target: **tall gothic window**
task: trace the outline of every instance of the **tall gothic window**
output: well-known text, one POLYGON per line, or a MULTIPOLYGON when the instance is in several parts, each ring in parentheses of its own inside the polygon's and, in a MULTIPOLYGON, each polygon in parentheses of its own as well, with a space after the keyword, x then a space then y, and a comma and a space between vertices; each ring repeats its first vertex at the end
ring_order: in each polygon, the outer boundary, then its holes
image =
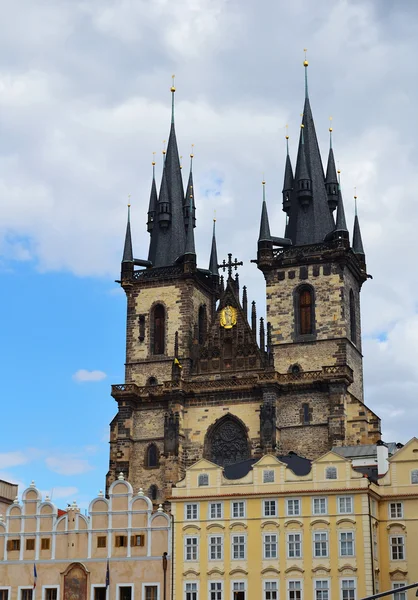
POLYGON ((165 350, 165 311, 164 307, 160 303, 154 307, 152 324, 153 328, 153 334, 152 353, 155 355, 159 355, 164 354, 165 350))
POLYGON ((350 337, 351 341, 355 344, 357 343, 356 318, 355 301, 353 290, 350 290, 349 301, 350 307, 349 305, 350 319, 350 337))
POLYGON ((312 290, 309 288, 302 288, 299 293, 298 305, 299 317, 299 333, 302 335, 313 334, 313 309, 314 307, 312 290))
POLYGON ((145 462, 147 467, 151 468, 160 466, 159 465, 158 454, 158 449, 156 445, 152 443, 148 447, 146 453, 145 462))
POLYGON ((207 306, 203 305, 199 307, 198 318, 198 338, 199 344, 203 344, 205 340, 206 330, 206 307, 207 306))
POLYGON ((149 498, 152 500, 156 500, 158 496, 158 487, 154 484, 152 484, 149 489, 149 498))

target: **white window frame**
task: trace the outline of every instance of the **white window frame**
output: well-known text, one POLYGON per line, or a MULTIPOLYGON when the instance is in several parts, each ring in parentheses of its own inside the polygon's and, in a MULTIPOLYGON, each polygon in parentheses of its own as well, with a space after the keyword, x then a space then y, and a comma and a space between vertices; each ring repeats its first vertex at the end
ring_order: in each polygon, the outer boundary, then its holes
POLYGON ((328 586, 327 588, 328 592, 328 600, 331 600, 331 589, 330 584, 331 586, 330 578, 324 577, 313 578, 313 600, 316 600, 316 593, 317 589, 316 587, 316 583, 320 581, 326 581, 328 586))
POLYGON ((221 534, 213 534, 208 536, 208 561, 212 562, 215 561, 223 561, 224 557, 224 536, 221 534), (221 558, 211 558, 211 540, 214 538, 220 538, 221 540, 221 558))
POLYGON ((327 515, 328 513, 328 498, 325 496, 319 496, 317 497, 313 497, 312 500, 312 515, 316 516, 327 515), (325 502, 325 512, 315 512, 315 500, 319 501, 324 500, 325 502))
POLYGON ((401 519, 405 518, 404 517, 404 509, 403 502, 401 501, 396 501, 392 502, 389 502, 388 507, 388 516, 390 520, 401 519), (401 515, 392 516, 391 512, 391 508, 393 505, 398 506, 396 505, 400 505, 401 509, 401 515))
POLYGON ((135 592, 135 588, 134 584, 130 583, 117 583, 116 586, 116 599, 114 600, 119 600, 120 593, 119 592, 120 588, 123 587, 129 587, 132 589, 131 600, 134 600, 135 598, 134 594, 135 592))
POLYGON ((295 582, 300 583, 300 586, 301 600, 303 600, 303 579, 288 579, 286 583, 286 600, 290 600, 290 589, 289 584, 295 582))
MULTIPOLYGON (((60 585, 56 584, 55 585, 45 584, 47 585, 42 585, 42 600, 46 600, 46 590, 49 589, 56 589, 57 591, 57 600, 60 600, 60 585)), ((95 587, 106 587, 104 586, 96 585, 95 587)), ((94 595, 92 595, 92 600, 94 600, 94 595)), ((0 590, 2 589, 1 587, 0 590)))
POLYGON ((0 584, 0 591, 4 591, 4 590, 8 591, 8 600, 11 600, 11 593, 12 587, 10 586, 1 586, 0 584))
POLYGON ((389 553, 390 551, 389 557, 390 561, 406 561, 406 552, 405 535, 401 534, 393 534, 389 536, 389 553), (403 552, 403 558, 393 558, 392 545, 392 539, 395 538, 402 538, 403 542, 402 544, 403 552))
POLYGON ((186 600, 186 591, 187 593, 186 586, 189 584, 195 584, 196 586, 196 591, 197 597, 196 595, 197 600, 199 600, 199 581, 195 580, 189 580, 191 581, 186 580, 185 582, 184 580, 184 594, 183 596, 184 600, 186 600))
MULTIPOLYGON (((104 588, 107 586, 104 584, 91 584, 90 589, 90 596, 91 600, 94 600, 95 596, 94 597, 94 592, 95 588, 104 588)), ((44 588, 48 588, 55 587, 59 588, 59 586, 55 586, 45 585, 46 586, 42 586, 42 591, 43 595, 42 596, 42 600, 46 600, 44 596, 44 588)), ((109 598, 109 586, 106 592, 106 598, 109 598)), ((57 599, 57 600, 61 600, 58 592, 57 599)))
POLYGON ((274 499, 268 499, 268 498, 262 500, 262 513, 264 518, 277 518, 278 516, 278 501, 274 499), (275 509, 275 514, 273 515, 267 515, 266 512, 265 508, 266 508, 265 504, 266 502, 270 503, 274 503, 275 509))
MULTIPOLYGON (((278 534, 275 532, 264 532, 263 535, 263 559, 266 560, 278 560, 279 555, 278 540, 278 534), (276 540, 275 542, 276 550, 276 555, 273 557, 267 557, 266 554, 266 537, 268 536, 275 536, 276 540)), ((271 541, 270 544, 272 543, 271 541)))
POLYGON ((231 513, 231 519, 245 519, 246 517, 246 504, 245 500, 234 500, 236 501, 231 501, 230 509, 231 513), (236 503, 242 503, 243 505, 243 516, 234 516, 234 504, 238 504, 236 503))
MULTIPOLYGON (((145 589, 146 587, 150 587, 152 586, 157 587, 157 600, 160 600, 160 583, 158 582, 143 582, 141 591, 142 593, 142 597, 141 595, 142 600, 146 600, 146 596, 145 589)), ((94 600, 94 598, 91 599, 94 600)))
POLYGON ((247 560, 247 534, 245 533, 239 532, 241 533, 237 533, 231 534, 231 556, 230 560, 233 561, 240 561, 247 560), (244 556, 243 558, 239 557, 238 558, 234 558, 234 537, 239 537, 237 536, 244 537, 244 556))
MULTIPOLYGON (((313 530, 312 533, 312 554, 313 558, 328 558, 329 556, 329 532, 326 530, 313 530), (323 555, 317 556, 315 552, 315 534, 326 535, 326 555, 323 555)), ((323 543, 321 540, 319 543, 323 543)))
POLYGON ((298 560, 303 558, 303 535, 302 531, 291 531, 286 534, 286 555, 288 559, 294 559, 298 560), (300 537, 300 555, 298 556, 290 556, 289 553, 289 536, 291 536, 292 535, 299 535, 300 537))
POLYGON ((187 535, 185 536, 184 537, 184 561, 188 563, 192 562, 196 562, 199 561, 199 536, 195 535, 187 535), (196 554, 197 554, 196 558, 187 559, 187 554, 187 543, 186 543, 188 539, 196 539, 197 541, 196 545, 191 544, 189 547, 192 548, 196 547, 196 554))
POLYGON ((200 507, 199 503, 195 502, 191 503, 192 502, 186 502, 184 506, 184 521, 199 521, 200 513, 200 507), (188 518, 187 515, 187 507, 190 506, 196 506, 197 508, 197 515, 195 519, 194 517, 188 518))
MULTIPOLYGON (((34 590, 33 585, 28 585, 30 586, 24 585, 26 586, 18 586, 18 591, 17 600, 21 600, 21 595, 22 597, 21 591, 27 589, 32 590, 32 600, 34 600, 36 597, 36 587, 34 590)), ((9 595, 9 600, 10 598, 10 593, 9 595)))
POLYGON ((222 520, 224 517, 224 509, 223 502, 209 502, 208 505, 208 519, 211 520, 222 520), (221 515, 219 516, 212 517, 211 514, 211 506, 213 505, 220 505, 221 509, 221 515))
POLYGON ((342 496, 337 496, 337 513, 340 514, 353 514, 354 510, 354 497, 351 495, 340 495, 342 496), (349 511, 341 511, 340 502, 341 499, 348 499, 346 498, 351 498, 351 510, 349 511))
MULTIPOLYGON (((272 584, 276 584, 277 600, 279 600, 280 585, 280 581, 277 579, 264 579, 266 580, 262 580, 262 600, 266 600, 266 596, 267 590, 265 589, 267 583, 272 584)), ((273 590, 268 590, 271 591, 273 590)))
MULTIPOLYGON (((245 600, 248 600, 247 595, 247 580, 231 580, 230 588, 231 590, 231 600, 234 600, 234 584, 239 584, 243 583, 244 584, 245 600)), ((241 590, 236 590, 239 591, 243 591, 241 590)))
POLYGON ((350 529, 342 529, 338 530, 338 538, 339 556, 340 558, 355 557, 356 555, 356 540, 355 531, 350 529), (349 555, 350 554, 344 554, 344 556, 341 552, 341 534, 348 534, 346 533, 351 533, 353 537, 352 539, 353 549, 353 554, 349 555))
POLYGON ((294 517, 301 516, 302 512, 301 507, 302 509, 301 502, 301 498, 293 497, 291 498, 287 498, 286 501, 286 516, 289 517, 294 517), (292 514, 289 513, 289 503, 292 502, 294 503, 296 500, 298 503, 299 509, 297 514, 294 513, 292 514))
POLYGON ((211 588, 211 584, 221 584, 221 594, 222 600, 224 600, 224 581, 222 580, 209 580, 208 583, 208 600, 211 600, 211 594, 212 590, 209 588, 211 588))
POLYGON ((343 587, 342 585, 343 581, 353 581, 354 583, 354 600, 357 600, 357 578, 355 577, 343 577, 341 578, 340 579, 340 599, 343 600, 343 587))
MULTIPOLYGON (((391 581, 392 587, 392 589, 397 589, 397 587, 402 587, 407 585, 407 583, 405 582, 391 581)), ((402 594, 404 599, 405 600, 407 600, 408 596, 407 595, 407 591, 402 591, 404 592, 398 592, 398 594, 402 594)), ((393 594, 393 600, 397 600, 396 595, 397 594, 393 594)))

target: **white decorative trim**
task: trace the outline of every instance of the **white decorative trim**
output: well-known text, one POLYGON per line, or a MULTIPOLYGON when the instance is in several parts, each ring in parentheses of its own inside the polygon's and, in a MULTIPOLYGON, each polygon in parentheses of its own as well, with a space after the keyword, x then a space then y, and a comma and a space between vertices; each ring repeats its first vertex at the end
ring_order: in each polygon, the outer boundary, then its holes
POLYGON ((144 582, 142 583, 141 596, 142 600, 144 600, 146 599, 145 588, 147 587, 156 586, 157 588, 157 600, 160 600, 160 583, 158 582, 144 582))
POLYGON ((129 587, 132 589, 132 593, 131 600, 134 600, 134 595, 135 589, 134 584, 130 583, 119 583, 117 584, 116 585, 116 600, 119 600, 120 595, 119 590, 119 588, 124 587, 129 587))
MULTIPOLYGON (((57 600, 60 600, 60 585, 53 585, 45 584, 47 585, 42 585, 42 600, 46 600, 45 598, 46 594, 45 593, 46 589, 56 589, 57 591, 57 600)), ((92 598, 94 598, 93 595, 92 598)))

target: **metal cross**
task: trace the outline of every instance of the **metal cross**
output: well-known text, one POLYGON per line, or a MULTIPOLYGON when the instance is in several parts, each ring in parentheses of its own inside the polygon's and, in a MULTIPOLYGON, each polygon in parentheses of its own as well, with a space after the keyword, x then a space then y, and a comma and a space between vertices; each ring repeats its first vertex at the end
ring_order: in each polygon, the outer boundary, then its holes
POLYGON ((244 262, 238 262, 236 258, 232 262, 232 255, 230 252, 228 255, 228 261, 223 260, 222 264, 217 265, 219 269, 220 267, 225 272, 226 269, 228 269, 228 278, 232 278, 232 271, 233 269, 237 270, 238 266, 242 266, 244 262))

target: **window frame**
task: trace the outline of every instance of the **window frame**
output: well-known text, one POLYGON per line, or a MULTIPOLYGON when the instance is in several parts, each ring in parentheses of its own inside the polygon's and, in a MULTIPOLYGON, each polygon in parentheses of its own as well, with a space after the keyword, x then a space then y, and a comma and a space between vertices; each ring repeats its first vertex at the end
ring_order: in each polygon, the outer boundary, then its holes
POLYGON ((353 514, 354 512, 354 496, 352 495, 346 494, 348 495, 343 495, 337 496, 337 513, 340 514, 353 514), (346 500, 351 497, 351 510, 349 511, 341 511, 341 506, 340 502, 342 499, 346 500))
MULTIPOLYGON (((247 534, 245 533, 239 532, 241 533, 232 533, 231 536, 231 551, 230 560, 233 561, 243 561, 247 560, 247 534), (244 556, 235 558, 234 555, 234 538, 238 538, 236 537, 242 537, 243 539, 244 552, 244 556)), ((242 545, 240 541, 238 545, 242 545)))
MULTIPOLYGON (((94 592, 95 588, 106 588, 106 585, 104 584, 91 584, 90 587, 90 596, 91 600, 94 600, 95 596, 94 592)), ((107 599, 109 594, 107 590, 106 589, 106 597, 107 599)), ((43 596, 42 600, 46 600, 43 596)), ((51 586, 44 586, 47 587, 53 587, 51 586)), ((59 600, 60 597, 58 595, 58 600, 59 600)))
POLYGON ((0 591, 7 591, 8 593, 7 600, 11 600, 11 593, 12 587, 10 586, 4 586, 0 585, 0 591))
MULTIPOLYGON (((317 600, 316 595, 317 590, 316 585, 317 582, 327 582, 327 586, 328 596, 327 600, 331 600, 331 593, 330 595, 331 589, 331 582, 329 577, 319 577, 313 579, 313 600, 317 600)), ((322 597, 321 600, 325 600, 322 597)))
POLYGON ((334 465, 330 465, 325 468, 325 479, 328 480, 338 480, 338 470, 336 466, 334 465), (335 477, 331 476, 330 478, 329 473, 335 474, 335 477))
POLYGON ((413 485, 417 485, 418 483, 418 469, 412 469, 410 472, 410 484, 413 485), (414 483, 413 479, 415 475, 417 480, 414 483))
POLYGON ((132 591, 131 592, 131 600, 134 600, 135 596, 134 597, 135 589, 134 584, 132 583, 117 583, 116 586, 116 599, 114 600, 120 600, 119 595, 120 597, 119 589, 125 587, 130 587, 132 591))
POLYGON ((208 505, 208 520, 222 520, 224 517, 224 509, 223 502, 209 502, 208 505), (212 505, 220 505, 221 510, 220 511, 220 516, 211 517, 211 509, 212 505))
POLYGON ((200 513, 200 503, 196 502, 191 503, 187 501, 184 506, 184 521, 199 521, 200 513), (196 518, 192 516, 193 517, 188 518, 187 515, 187 507, 189 506, 196 506, 197 508, 197 514, 196 518))
MULTIPOLYGON (((404 592, 398 592, 397 594, 393 594, 393 600, 407 600, 408 596, 407 595, 407 591, 402 591, 404 592), (399 598, 399 594, 403 596, 403 599, 399 598), (398 594, 398 599, 397 597, 398 594)), ((392 590, 408 585, 406 582, 391 581, 392 586, 392 590)))
POLYGON ((279 579, 263 579, 262 582, 262 600, 267 600, 266 595, 269 591, 270 592, 276 591, 276 596, 277 600, 279 600, 280 584, 280 583, 279 579), (276 590, 266 590, 266 584, 275 584, 276 586, 276 590))
POLYGON ((304 558, 303 557, 303 532, 301 531, 294 531, 290 532, 286 532, 286 555, 288 559, 296 560, 304 558), (299 555, 297 556, 290 556, 289 549, 290 551, 290 536, 296 536, 294 535, 298 535, 300 538, 299 542, 294 541, 291 543, 299 543, 299 555))
POLYGON ((22 600, 22 591, 25 590, 30 590, 32 593, 32 600, 34 600, 35 594, 35 589, 37 588, 34 589, 33 585, 27 585, 23 586, 18 586, 18 589, 17 600, 22 600))
POLYGON ((156 301, 153 305, 151 309, 150 330, 150 356, 159 356, 161 357, 166 355, 167 339, 167 309, 164 303, 160 301, 156 301), (163 350, 162 352, 156 352, 156 317, 155 315, 156 311, 160 306, 164 312, 164 319, 163 338, 162 342, 163 350))
MULTIPOLYGON (((224 600, 224 581, 222 580, 208 580, 208 599, 211 600, 211 596, 212 590, 209 588, 211 588, 211 584, 220 584, 221 586, 220 593, 221 591, 221 596, 222 600, 224 600)), ((212 592, 217 593, 219 592, 219 590, 215 590, 212 592)))
MULTIPOLYGON (((340 586, 339 584, 340 592, 340 600, 343 600, 343 581, 353 581, 354 583, 354 596, 353 600, 357 600, 357 578, 355 577, 343 577, 341 578, 340 579, 340 586)), ((350 589, 352 588, 348 588, 346 589, 350 589)))
POLYGON ((273 469, 264 469, 263 472, 263 484, 266 484, 275 483, 275 470, 273 469), (266 481, 266 475, 268 480, 271 476, 272 478, 273 479, 266 481), (268 473, 268 477, 267 475, 268 473))
POLYGON ((246 501, 244 500, 237 501, 235 500, 236 501, 231 501, 230 512, 231 510, 231 519, 245 519, 246 517, 246 501), (234 504, 242 504, 243 506, 243 515, 235 516, 234 515, 234 504))
POLYGON ((263 560, 277 560, 279 555, 279 551, 278 542, 279 544, 278 534, 275 532, 263 532, 263 560), (271 547, 273 543, 275 547, 275 556, 266 557, 266 544, 267 544, 266 540, 267 536, 271 536, 270 537, 274 536, 275 538, 275 542, 269 541, 270 547, 271 547))
POLYGON ((316 339, 316 323, 315 312, 316 298, 315 289, 311 284, 304 282, 296 287, 293 294, 294 314, 294 319, 295 341, 308 341, 316 339), (304 292, 310 292, 310 329, 309 333, 302 333, 302 328, 301 309, 303 308, 301 304, 301 297, 304 292))
POLYGON ((263 499, 262 502, 262 510, 263 518, 277 518, 278 516, 278 503, 277 499, 263 499), (274 514, 266 514, 266 503, 274 504, 274 514))
POLYGON ((219 561, 223 561, 224 559, 224 535, 222 534, 212 534, 208 536, 208 544, 207 542, 208 550, 208 561, 213 562, 219 561), (211 540, 215 538, 220 538, 221 540, 220 546, 221 548, 221 557, 219 558, 211 558, 211 545, 212 547, 211 540))
POLYGON ((150 587, 154 586, 157 587, 157 600, 160 600, 160 583, 158 582, 143 582, 141 586, 141 596, 142 600, 146 600, 146 587, 150 587))
POLYGON ((295 497, 291 497, 293 498, 286 498, 286 516, 289 517, 297 517, 302 515, 301 504, 301 498, 295 497), (298 512, 296 513, 293 512, 291 515, 289 512, 289 504, 290 502, 294 502, 297 501, 298 503, 298 512))
POLYGON ((328 497, 326 496, 320 496, 316 497, 312 497, 312 515, 315 516, 328 515, 328 497), (319 501, 324 500, 325 502, 325 512, 315 512, 315 500, 319 501))
POLYGON ((313 530, 312 533, 312 554, 313 558, 329 558, 329 532, 326 530, 313 530), (324 556, 323 554, 317 555, 316 552, 316 543, 320 543, 322 545, 325 541, 321 540, 318 542, 315 541, 315 535, 318 535, 317 534, 326 536, 325 543, 326 545, 326 553, 324 556))
MULTIPOLYGON (((46 585, 42 585, 42 600, 46 600, 46 591, 50 589, 55 589, 57 593, 57 600, 60 600, 60 585, 56 584, 57 585, 47 584, 46 585)), ((94 596, 92 596, 92 599, 94 600, 94 596)))
POLYGON ((388 516, 390 520, 403 519, 404 519, 404 509, 403 502, 401 501, 397 501, 393 502, 389 502, 388 505, 388 516), (392 506, 396 506, 399 505, 401 509, 400 513, 402 513, 400 515, 396 514, 395 516, 392 516, 391 511, 392 506))
MULTIPOLYGON (((356 540, 355 531, 351 529, 341 529, 339 530, 338 531, 338 541, 339 557, 342 558, 346 558, 355 557, 356 555, 356 540), (352 534, 352 554, 342 554, 342 544, 341 535, 343 534, 352 534)), ((347 540, 345 540, 345 543, 347 543, 347 540)))
MULTIPOLYGON (((405 535, 401 534, 393 534, 389 536, 389 551, 390 549, 389 557, 390 561, 396 561, 394 562, 402 561, 406 561, 406 552, 405 535), (402 539, 402 546, 401 544, 403 554, 402 558, 394 558, 393 556, 393 552, 394 546, 392 543, 393 538, 402 539)), ((399 543, 398 545, 397 543, 396 547, 400 547, 399 543)))
POLYGON ((231 599, 234 600, 234 584, 244 584, 244 589, 242 590, 236 590, 239 591, 244 591, 245 599, 246 600, 247 600, 247 595, 248 589, 247 580, 241 579, 239 580, 231 580, 230 584, 231 594, 231 599))
POLYGON ((206 473, 200 473, 198 476, 198 487, 205 487, 209 486, 209 475, 206 473), (201 478, 205 478, 206 483, 201 483, 201 478))
POLYGON ((190 563, 191 562, 198 562, 199 560, 199 536, 195 535, 185 535, 184 538, 184 562, 190 563), (188 559, 187 556, 187 549, 190 548, 192 549, 192 551, 194 547, 196 550, 196 558, 192 558, 188 559), (196 544, 190 544, 188 547, 187 542, 188 540, 192 540, 194 539, 196 540, 196 544))
POLYGON ((300 600, 303 600, 303 584, 304 580, 302 579, 288 579, 286 582, 286 600, 290 600, 290 583, 299 583, 300 585, 300 600))
POLYGON ((199 600, 199 581, 197 580, 186 581, 188 580, 184 581, 184 585, 183 589, 184 597, 183 595, 184 600, 186 600, 187 596, 186 597, 187 591, 187 585, 196 585, 196 590, 190 590, 191 593, 195 592, 196 594, 196 599, 199 600))

